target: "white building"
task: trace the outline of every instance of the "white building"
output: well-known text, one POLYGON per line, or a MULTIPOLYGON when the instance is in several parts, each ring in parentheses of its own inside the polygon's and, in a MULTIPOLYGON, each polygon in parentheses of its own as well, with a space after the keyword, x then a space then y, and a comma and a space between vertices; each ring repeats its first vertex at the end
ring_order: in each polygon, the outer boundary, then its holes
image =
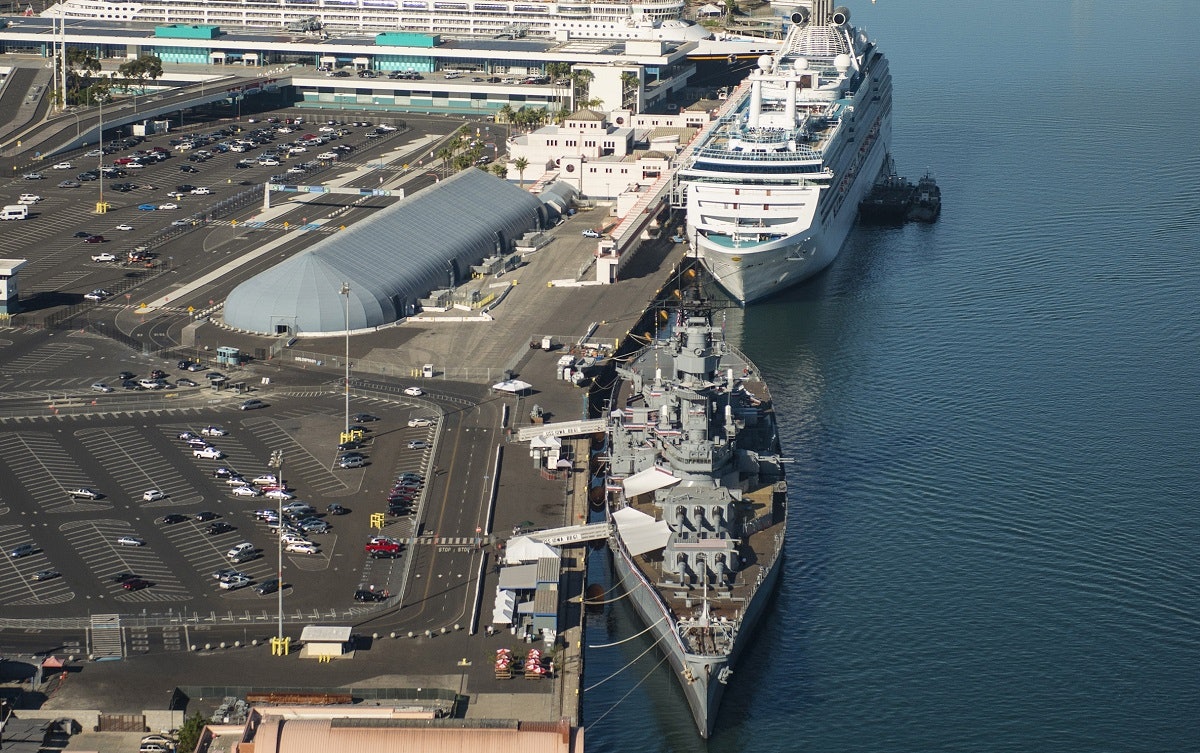
POLYGON ((617 216, 623 216, 626 204, 633 205, 641 189, 652 184, 667 173, 674 156, 712 116, 709 110, 701 108, 673 114, 636 115, 627 110, 615 110, 608 115, 594 110, 582 109, 569 116, 561 125, 548 125, 529 133, 513 135, 507 145, 509 156, 507 179, 538 187, 557 180, 570 184, 586 197, 616 200, 617 216), (515 163, 522 157, 527 164, 524 171, 518 170, 515 163))

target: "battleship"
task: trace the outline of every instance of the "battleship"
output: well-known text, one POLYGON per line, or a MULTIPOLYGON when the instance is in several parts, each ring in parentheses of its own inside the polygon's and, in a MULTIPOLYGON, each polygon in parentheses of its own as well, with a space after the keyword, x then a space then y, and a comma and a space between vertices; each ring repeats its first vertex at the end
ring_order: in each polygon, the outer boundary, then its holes
POLYGON ((706 127, 680 162, 679 178, 686 194, 687 232, 709 273, 728 294, 743 305, 764 298, 811 278, 831 263, 841 249, 855 221, 859 205, 886 164, 891 136, 892 84, 886 58, 863 30, 851 25, 849 11, 842 7, 830 9, 830 0, 815 0, 811 14, 797 10, 781 48, 772 56, 760 56, 755 69, 727 99, 713 123, 706 127))
POLYGON ((756 366, 723 339, 721 328, 714 325, 710 306, 692 293, 673 309, 669 326, 616 370, 621 381, 607 418, 606 508, 613 532, 609 539, 615 572, 625 593, 668 661, 688 701, 699 732, 705 739, 712 734, 723 693, 733 680, 738 657, 748 643, 778 581, 787 515, 787 489, 771 395, 756 366))

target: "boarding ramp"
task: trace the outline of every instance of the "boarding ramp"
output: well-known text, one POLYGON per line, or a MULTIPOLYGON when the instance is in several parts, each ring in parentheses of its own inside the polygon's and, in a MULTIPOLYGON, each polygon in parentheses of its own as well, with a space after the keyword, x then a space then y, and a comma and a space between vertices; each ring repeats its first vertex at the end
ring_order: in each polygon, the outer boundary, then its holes
POLYGON ((606 429, 606 421, 602 419, 583 420, 530 425, 517 430, 517 441, 526 442, 540 436, 553 437, 577 436, 602 432, 606 429))
POLYGON ((592 524, 564 527, 533 532, 524 535, 531 539, 552 546, 557 546, 607 539, 611 534, 611 526, 607 523, 592 524))

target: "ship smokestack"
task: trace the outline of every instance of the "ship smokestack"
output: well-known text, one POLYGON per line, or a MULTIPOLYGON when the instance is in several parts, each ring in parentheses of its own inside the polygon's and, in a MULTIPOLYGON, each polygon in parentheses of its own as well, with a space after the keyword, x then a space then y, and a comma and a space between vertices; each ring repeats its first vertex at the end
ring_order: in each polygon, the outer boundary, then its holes
POLYGON ((833 10, 831 18, 832 25, 842 28, 848 25, 850 20, 850 11, 842 5, 833 10))
POLYGON ((811 22, 813 25, 820 26, 827 25, 832 12, 832 0, 813 0, 811 22))

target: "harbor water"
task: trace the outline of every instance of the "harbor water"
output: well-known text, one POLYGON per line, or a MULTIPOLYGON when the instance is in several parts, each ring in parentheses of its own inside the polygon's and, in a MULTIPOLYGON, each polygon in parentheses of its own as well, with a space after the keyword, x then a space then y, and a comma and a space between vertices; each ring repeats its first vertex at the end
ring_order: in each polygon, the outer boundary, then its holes
MULTIPOLYGON (((584 714, 588 751, 742 751, 1050 753, 1200 750, 1200 244, 1200 151, 1193 136, 1200 117, 1200 73, 1192 49, 1200 34, 1200 6, 1190 0, 1072 0, 1059 2, 857 1, 846 5, 890 57, 895 87, 893 152, 900 172, 915 180, 928 168, 942 188, 943 211, 937 224, 856 229, 833 267, 806 285, 727 317, 728 336, 768 374, 781 418, 792 495, 785 569, 776 600, 730 684, 713 740, 700 741, 674 680, 644 638, 587 651, 584 714)), ((588 621, 587 644, 609 644, 643 629, 619 602, 588 621)))

